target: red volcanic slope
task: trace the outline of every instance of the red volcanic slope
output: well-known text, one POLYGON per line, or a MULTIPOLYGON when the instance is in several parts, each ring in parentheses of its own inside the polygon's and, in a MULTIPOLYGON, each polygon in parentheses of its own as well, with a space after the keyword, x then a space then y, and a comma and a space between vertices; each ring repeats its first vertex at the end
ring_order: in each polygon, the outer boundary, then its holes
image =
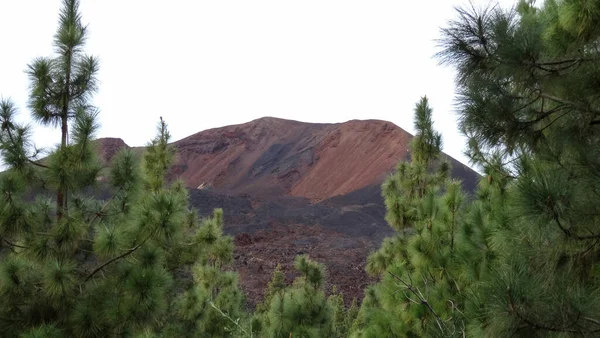
POLYGON ((101 159, 106 163, 110 163, 112 159, 121 149, 130 147, 121 139, 119 138, 102 138, 95 141, 97 149, 101 159))
POLYGON ((235 193, 246 193, 259 197, 275 197, 283 195, 301 196, 317 201, 344 194, 372 184, 378 184, 391 172, 399 160, 407 158, 411 135, 392 123, 378 120, 356 120, 335 124, 313 124, 267 117, 242 124, 203 131, 174 143, 178 152, 178 161, 171 175, 180 176, 189 187, 195 188, 203 184, 235 193))
MULTIPOLYGON (((366 256, 379 245, 382 238, 392 233, 384 220, 385 210, 378 186, 393 170, 399 161, 408 159, 408 151, 411 135, 392 123, 378 120, 352 121, 335 124, 313 124, 266 117, 246 123, 203 131, 173 143, 177 151, 177 159, 170 171, 171 178, 181 177, 190 188, 190 203, 203 215, 209 215, 214 208, 224 208, 226 216, 226 232, 234 236, 236 245, 234 267, 240 274, 241 283, 252 305, 261 300, 264 289, 276 264, 282 264, 289 280, 294 275, 293 260, 297 254, 307 254, 325 264, 330 273, 326 283, 337 285, 349 302, 353 297, 362 298, 364 286, 370 281, 364 270, 366 256), (202 185, 216 189, 195 189, 202 185), (317 204, 296 197, 306 197, 317 204)), ((450 158, 453 166, 453 176, 462 179, 466 189, 470 191, 475 187, 479 175, 465 166, 450 158)), ((116 152, 127 145, 120 139, 99 139, 99 150, 104 160, 109 162, 116 152)))

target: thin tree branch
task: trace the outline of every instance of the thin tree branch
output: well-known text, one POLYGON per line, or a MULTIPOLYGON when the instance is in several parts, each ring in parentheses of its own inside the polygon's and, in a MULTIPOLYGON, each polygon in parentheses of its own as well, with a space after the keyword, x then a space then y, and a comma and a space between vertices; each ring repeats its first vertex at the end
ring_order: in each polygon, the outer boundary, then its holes
POLYGON ((570 231, 570 229, 565 228, 560 221, 558 216, 555 211, 554 215, 554 219, 558 226, 565 235, 569 237, 572 237, 579 240, 597 239, 600 238, 600 234, 594 234, 585 236, 574 234, 570 231))
POLYGON ((558 97, 540 92, 540 96, 548 99, 555 102, 567 105, 578 108, 579 109, 588 111, 592 112, 596 114, 600 114, 600 112, 594 110, 584 106, 580 103, 575 102, 566 100, 563 99, 558 97))
POLYGON ((545 126, 538 130, 540 132, 548 128, 554 124, 556 122, 568 114, 568 112, 565 112, 550 122, 545 126))
POLYGON ((569 59, 557 61, 543 62, 533 62, 533 66, 544 71, 551 73, 557 73, 561 71, 566 70, 575 66, 583 62, 590 61, 596 61, 596 59, 590 58, 576 58, 574 59, 569 59))
POLYGON ((599 237, 587 248, 584 251, 576 253, 571 255, 571 257, 581 256, 582 257, 587 255, 600 241, 600 237, 599 237))
POLYGON ((94 217, 90 220, 90 224, 100 217, 100 216, 105 210, 108 206, 122 190, 122 188, 119 188, 115 194, 111 196, 111 197, 103 206, 98 212, 96 212, 94 217))
MULTIPOLYGON (((249 332, 244 329, 240 324, 239 326, 239 319, 237 320, 233 320, 230 316, 225 313, 220 309, 211 301, 210 300, 209 304, 222 315, 222 316, 230 321, 236 326, 246 335, 252 338, 252 332, 249 333, 249 332)), ((291 337, 291 332, 290 335, 291 337)))
POLYGON ((44 168, 48 169, 50 167, 45 165, 44 165, 40 163, 34 161, 28 158, 27 160, 32 164, 42 168, 44 168))
POLYGON ((86 282, 97 273, 103 269, 110 264, 118 260, 126 257, 134 252, 138 249, 150 239, 154 234, 158 228, 157 226, 141 243, 132 248, 128 250, 122 254, 113 258, 97 267, 85 278, 84 282, 86 282))
MULTIPOLYGON (((49 166, 47 166, 32 160, 25 154, 25 150, 23 148, 23 154, 26 160, 30 163, 39 167, 45 168, 49 168, 49 166)), ((10 128, 7 128, 6 130, 10 140, 14 147, 15 145, 16 147, 16 142, 15 142, 11 132, 10 128)))
MULTIPOLYGON (((582 333, 591 333, 600 332, 600 329, 596 330, 578 330, 562 327, 553 326, 545 324, 537 323, 530 319, 526 317, 521 313, 519 311, 512 295, 510 289, 507 290, 509 301, 509 308, 516 314, 519 319, 528 325, 534 328, 534 329, 538 329, 555 332, 582 333)), ((578 319, 569 326, 573 328, 578 321, 580 315, 579 313, 578 319)), ((583 317, 591 319, 596 323, 594 319, 587 317, 583 317)))
POLYGON ((549 66, 560 65, 567 63, 576 63, 586 61, 594 61, 594 59, 590 58, 576 58, 574 59, 569 59, 557 61, 545 62, 537 63, 537 64, 545 66, 549 66))
POLYGON ((17 322, 19 321, 16 319, 9 318, 2 316, 0 316, 0 320, 2 320, 16 323, 17 322))
POLYGON ((5 243, 13 247, 24 249, 28 249, 28 247, 27 247, 13 243, 5 239, 3 239, 5 243))
POLYGON ((600 325, 600 320, 594 319, 595 318, 585 317, 580 317, 583 319, 587 321, 591 322, 595 324, 600 325))
POLYGON ((520 111, 532 105, 538 101, 538 100, 542 97, 538 96, 536 98, 527 103, 513 111, 513 113, 519 112, 520 111))
POLYGON ((409 273, 409 277, 411 283, 409 284, 399 277, 390 271, 388 271, 389 274, 399 281, 410 291, 420 300, 420 304, 428 308, 430 312, 434 315, 437 324, 442 333, 445 333, 445 326, 442 320, 437 314, 430 304, 424 297, 420 290, 412 285, 412 279, 409 273))

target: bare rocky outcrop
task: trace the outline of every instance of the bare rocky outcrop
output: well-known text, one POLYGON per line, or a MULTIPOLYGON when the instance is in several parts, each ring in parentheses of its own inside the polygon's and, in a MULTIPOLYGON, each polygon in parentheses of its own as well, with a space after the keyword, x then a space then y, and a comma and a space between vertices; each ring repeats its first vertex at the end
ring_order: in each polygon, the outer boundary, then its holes
POLYGON ((100 158, 106 163, 110 163, 115 155, 123 148, 130 148, 122 139, 118 138, 102 138, 95 141, 99 152, 100 158))

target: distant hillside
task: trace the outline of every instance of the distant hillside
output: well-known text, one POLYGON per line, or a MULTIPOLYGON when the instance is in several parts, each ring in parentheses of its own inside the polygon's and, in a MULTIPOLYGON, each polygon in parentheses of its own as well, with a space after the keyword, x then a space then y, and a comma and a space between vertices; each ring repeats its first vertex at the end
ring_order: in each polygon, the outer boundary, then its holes
MULTIPOLYGON (((177 151, 177 160, 169 172, 170 179, 181 178, 190 189, 191 202, 202 215, 209 215, 213 208, 222 207, 225 212, 226 231, 235 237, 235 268, 240 274, 242 284, 252 304, 259 300, 274 268, 278 263, 282 264, 290 281, 294 272, 293 259, 295 255, 306 253, 326 264, 330 272, 328 282, 338 286, 349 301, 354 297, 361 298, 364 287, 369 279, 364 270, 367 256, 393 231, 384 221, 385 210, 379 186, 401 160, 410 160, 409 143, 413 136, 392 123, 378 120, 352 121, 334 124, 313 124, 266 117, 246 123, 203 131, 172 143, 177 151)), ((453 167, 453 176, 462 180, 467 191, 473 191, 479 177, 473 170, 449 157, 453 167)), ((99 139, 98 143, 102 157, 109 162, 117 151, 127 146, 121 139, 99 139)))
MULTIPOLYGON (((313 201, 319 201, 332 197, 346 194, 373 184, 379 185, 400 160, 406 160, 409 156, 409 143, 413 136, 392 123, 378 120, 352 121, 335 124, 324 124, 306 123, 267 117, 243 124, 202 131, 174 143, 179 156, 173 175, 180 176, 191 187, 197 187, 203 184, 234 193, 246 193, 259 197, 277 197, 283 195, 306 197, 313 201)), ((464 180, 470 190, 477 176, 472 170, 452 159, 455 176, 464 180)))

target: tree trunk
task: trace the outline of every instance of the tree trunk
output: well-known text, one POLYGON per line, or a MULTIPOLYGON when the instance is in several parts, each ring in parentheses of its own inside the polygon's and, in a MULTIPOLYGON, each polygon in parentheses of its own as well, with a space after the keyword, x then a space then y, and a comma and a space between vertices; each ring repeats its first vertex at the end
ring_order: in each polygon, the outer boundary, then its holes
MULTIPOLYGON (((61 182, 58 187, 57 196, 57 220, 61 220, 64 214, 64 212, 67 206, 66 203, 66 193, 65 188, 61 182)), ((61 135, 61 149, 58 151, 64 150, 67 144, 67 140, 68 128, 67 118, 66 114, 62 116, 61 135)))
MULTIPOLYGON (((70 94, 70 81, 72 50, 67 57, 65 73, 65 84, 62 110, 61 115, 61 147, 60 151, 64 151, 67 145, 68 129, 68 117, 70 94)), ((59 185, 57 193, 57 220, 60 221, 66 212, 68 206, 67 203, 67 195, 66 188, 61 181, 59 185)))

